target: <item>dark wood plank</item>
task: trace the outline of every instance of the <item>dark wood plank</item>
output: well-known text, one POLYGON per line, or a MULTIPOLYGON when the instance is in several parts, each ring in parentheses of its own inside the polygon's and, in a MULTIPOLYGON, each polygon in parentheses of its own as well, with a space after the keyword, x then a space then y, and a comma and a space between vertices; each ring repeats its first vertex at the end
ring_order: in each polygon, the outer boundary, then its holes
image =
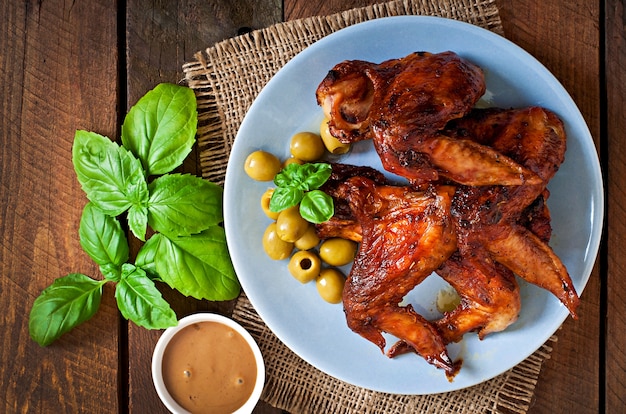
POLYGON ((116 6, 108 2, 67 2, 53 0, 45 2, 0 2, 0 51, 0 183, 0 307, 3 311, 0 330, 0 411, 8 413, 25 412, 118 412, 118 314, 111 287, 106 285, 100 310, 94 318, 64 336, 50 347, 42 348, 28 337, 28 316, 33 302, 40 292, 56 278, 72 272, 81 272, 100 279, 99 270, 79 246, 78 227, 82 208, 87 201, 75 177, 71 160, 71 150, 75 129, 86 129, 112 136, 117 132, 117 99, 116 6))
POLYGON ((379 3, 384 3, 384 1, 378 0, 339 0, 317 1, 284 0, 284 6, 285 20, 288 21, 308 17, 320 15, 321 16, 328 15, 355 8, 363 7, 379 3))
POLYGON ((606 230, 608 234, 607 248, 608 252, 606 359, 606 409, 606 413, 615 414, 623 412, 626 405, 626 317, 623 309, 626 301, 626 263, 623 250, 626 240, 626 211, 624 207, 626 200, 624 181, 626 174, 626 141, 623 134, 626 129, 626 118, 624 114, 626 109, 626 10, 624 1, 611 0, 605 2, 606 18, 606 43, 604 51, 606 56, 607 124, 606 135, 608 150, 608 218, 606 230))
MULTIPOLYGON (((0 161, 0 306, 3 310, 0 362, 0 412, 126 412, 165 412, 152 387, 149 365, 152 349, 160 333, 120 325, 112 287, 107 285, 99 314, 49 348, 41 348, 28 338, 28 313, 37 294, 57 277, 76 271, 96 276, 99 272, 79 246, 77 232, 80 213, 86 200, 74 176, 70 155, 75 128, 89 129, 117 139, 119 128, 119 91, 117 21, 117 4, 97 0, 74 2, 1 2, 0 37, 0 161), (119 329, 127 336, 129 349, 119 349, 119 329), (125 366, 118 370, 118 355, 122 356, 125 366)), ((580 0, 569 2, 516 1, 498 0, 507 36, 533 54, 561 80, 583 112, 598 145, 610 145, 607 182, 609 211, 607 231, 608 275, 595 271, 582 299, 579 321, 566 320, 552 355, 540 376, 533 413, 598 412, 601 407, 612 413, 623 412, 626 378, 624 296, 622 238, 626 221, 621 177, 626 173, 623 136, 626 74, 625 18, 623 1, 608 0, 603 3, 606 14, 607 125, 601 128, 601 85, 599 53, 600 3, 580 0), (606 363, 600 366, 601 347, 599 326, 606 315, 606 363), (600 305, 602 283, 606 283, 607 303, 600 305), (605 395, 599 396, 599 384, 606 381, 605 395), (605 364, 606 376, 598 376, 605 364), (605 306, 608 315, 599 314, 605 306)), ((190 59, 194 52, 237 33, 241 27, 260 28, 281 20, 281 3, 273 0, 235 2, 184 0, 180 2, 128 0, 126 19, 127 62, 126 71, 127 107, 158 82, 176 82, 182 79, 182 63, 190 59)), ((332 13, 379 2, 370 0, 317 1, 284 0, 285 20, 332 13)), ((202 309, 229 314, 232 303, 215 304, 187 299, 164 288, 180 317, 202 309)), ((197 160, 191 158, 183 170, 196 173, 197 160)), ((261 404, 256 412, 271 413, 279 411, 261 404)))
MULTIPOLYGON (((598 22, 600 18, 599 4, 580 0, 567 2, 545 2, 525 0, 516 2, 498 1, 506 37, 522 47, 544 64, 561 82, 571 95, 583 114, 598 147, 600 143, 600 86, 598 74, 600 65, 598 50, 600 38, 598 22)), ((595 413, 599 410, 600 306, 601 276, 597 265, 582 296, 578 322, 568 319, 558 333, 559 340, 555 345, 550 359, 544 364, 536 389, 536 399, 531 413, 595 413)))
MULTIPOLYGON (((193 58, 194 53, 211 46, 217 42, 237 35, 240 29, 259 29, 278 22, 282 19, 282 10, 279 3, 270 0, 256 1, 205 1, 187 0, 178 2, 141 0, 130 0, 127 5, 126 37, 127 45, 127 106, 132 105, 146 92, 160 82, 177 82, 183 80, 182 65, 193 58)), ((146 413, 168 412, 159 400, 152 383, 150 368, 152 351, 161 331, 147 331, 129 323, 128 332, 128 394, 129 412, 146 413)), ((161 285, 165 296, 180 317, 199 311, 209 311, 229 315, 232 311, 234 301, 214 303, 187 298, 161 285)), ((193 152, 181 169, 185 172, 199 174, 197 153, 193 152)), ((268 413, 277 411, 261 403, 255 412, 268 413)))

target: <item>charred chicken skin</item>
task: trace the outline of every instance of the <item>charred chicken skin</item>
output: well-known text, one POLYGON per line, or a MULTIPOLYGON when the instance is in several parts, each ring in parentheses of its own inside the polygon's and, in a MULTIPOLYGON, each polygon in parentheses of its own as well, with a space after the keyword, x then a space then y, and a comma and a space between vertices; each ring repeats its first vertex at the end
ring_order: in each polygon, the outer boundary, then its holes
POLYGON ((346 61, 335 66, 317 88, 317 100, 329 121, 330 132, 342 142, 349 143, 365 139, 373 139, 374 145, 385 169, 408 179, 415 186, 445 178, 465 185, 489 185, 493 184, 514 185, 541 182, 534 174, 509 158, 487 146, 472 140, 450 138, 441 131, 450 120, 460 118, 467 114, 485 92, 485 81, 481 69, 452 52, 434 54, 419 51, 400 59, 393 59, 377 64, 358 60, 346 61))

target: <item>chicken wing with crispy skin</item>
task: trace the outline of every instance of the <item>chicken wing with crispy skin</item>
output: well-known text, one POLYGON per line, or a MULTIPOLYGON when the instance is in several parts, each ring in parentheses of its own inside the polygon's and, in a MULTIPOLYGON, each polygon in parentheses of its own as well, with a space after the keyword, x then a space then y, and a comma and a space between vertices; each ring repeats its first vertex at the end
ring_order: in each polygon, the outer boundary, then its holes
MULTIPOLYGON (((521 307, 519 288, 514 274, 508 269, 496 262, 485 257, 468 259, 460 256, 456 251, 436 272, 456 290, 461 298, 459 305, 454 310, 445 313, 443 317, 432 322, 438 329, 443 339, 446 344, 460 341, 467 332, 477 332, 480 339, 491 333, 502 331, 516 321, 521 307)), ((415 351, 403 341, 399 341, 390 348, 388 355, 394 357, 409 352, 415 351)))
POLYGON ((477 332, 480 338, 506 328, 517 319, 521 304, 515 274, 551 292, 561 300, 575 319, 578 297, 566 268, 548 244, 551 233, 549 212, 545 204, 549 193, 546 186, 564 160, 566 141, 564 126, 555 114, 542 108, 510 109, 472 109, 485 90, 483 74, 478 67, 451 52, 438 54, 418 53, 378 64, 361 61, 346 61, 335 66, 317 88, 317 99, 329 121, 331 133, 344 143, 371 139, 385 169, 408 179, 412 187, 392 186, 381 176, 359 167, 334 167, 334 178, 322 188, 335 199, 336 213, 332 219, 316 226, 320 238, 339 236, 362 242, 343 292, 344 309, 349 327, 384 350, 386 344, 382 332, 390 333, 400 340, 386 352, 391 357, 408 351, 420 353, 428 362, 446 370, 449 379, 458 371, 459 363, 451 363, 444 345, 458 341, 468 332, 477 332), (459 307, 430 324, 410 306, 399 305, 405 295, 434 270, 454 287, 462 298, 459 307))
MULTIPOLYGON (((488 253, 490 258, 503 265, 527 281, 550 291, 567 307, 571 315, 575 318, 579 299, 566 268, 547 243, 550 229, 545 229, 545 218, 543 222, 544 229, 534 223, 528 212, 540 199, 543 215, 548 214, 543 202, 548 193, 545 187, 563 162, 566 148, 566 135, 562 123, 554 113, 542 108, 532 107, 521 109, 503 110, 499 109, 475 110, 463 119, 452 123, 449 127, 457 135, 461 134, 483 142, 502 152, 534 172, 542 180, 542 184, 514 186, 458 187, 452 205, 452 213, 458 239, 459 254, 463 257, 472 258, 478 248, 488 253)), ((541 214, 536 214, 537 220, 541 220, 541 214)))
POLYGON ((461 257, 457 252, 437 270, 438 274, 452 286, 459 294, 461 298, 460 304, 451 312, 445 313, 443 317, 435 322, 446 343, 459 342, 465 333, 472 332, 477 332, 480 339, 491 333, 503 331, 517 320, 521 307, 519 288, 513 272, 498 263, 486 257, 478 258, 461 257))
POLYGON ((320 84, 316 93, 317 99, 329 121, 330 132, 341 141, 349 143, 365 139, 372 139, 385 169, 408 179, 416 186, 443 178, 467 185, 516 185, 541 182, 532 172, 487 146, 471 140, 450 138, 441 132, 450 120, 460 118, 467 114, 485 92, 484 76, 480 68, 452 52, 433 54, 419 51, 400 59, 393 59, 378 64, 356 60, 342 62, 334 67, 320 84))
MULTIPOLYGON (((455 288, 462 298, 460 306, 440 320, 433 322, 442 335, 443 343, 458 342, 466 332, 477 331, 481 338, 490 333, 503 330, 516 320, 521 306, 517 282, 512 272, 492 259, 478 247, 471 258, 461 258, 458 251, 445 261, 436 272, 455 288)), ((320 238, 343 237, 359 242, 363 241, 361 226, 350 208, 340 207, 331 220, 316 225, 320 238)), ((380 185, 389 185, 384 177, 375 170, 367 167, 358 167, 340 164, 333 164, 333 174, 322 189, 333 197, 336 206, 344 206, 348 203, 343 197, 345 192, 338 191, 344 182, 350 178, 361 174, 369 176, 380 185)), ((545 234, 544 216, 547 212, 543 203, 539 201, 528 208, 524 216, 524 224, 543 223, 538 228, 545 234)), ((415 352, 415 348, 401 340, 388 349, 387 356, 394 357, 405 352, 415 352)))
MULTIPOLYGON (((545 186, 555 173, 563 159, 565 150, 565 133, 559 120, 550 112, 540 108, 528 108, 517 110, 477 110, 448 129, 451 135, 461 135, 467 138, 479 139, 529 166, 544 181, 543 185, 509 187, 503 186, 472 187, 458 186, 452 201, 452 217, 458 237, 458 249, 436 272, 453 286, 462 298, 460 306, 435 323, 446 343, 459 341, 466 332, 476 331, 481 338, 490 333, 503 330, 516 320, 521 306, 518 287, 513 272, 530 282, 547 289, 557 296, 568 308, 574 317, 578 299, 566 269, 548 245, 551 233, 550 216, 545 201, 549 194, 545 186)), ((335 218, 317 226, 323 238, 342 234, 343 229, 350 228, 349 238, 361 242, 361 227, 351 210, 344 208, 340 219, 335 218)), ((346 202, 336 190, 342 181, 353 175, 366 173, 384 183, 384 178, 363 167, 333 166, 335 172, 325 191, 331 194, 339 205, 346 202)), ((400 340, 387 352, 390 357, 415 349, 400 340)))
POLYGON ((362 240, 343 292, 343 302, 347 323, 352 330, 375 344, 384 352, 386 343, 381 333, 386 332, 400 338, 430 363, 445 370, 448 379, 454 377, 461 364, 450 360, 443 340, 435 327, 414 311, 412 307, 399 305, 405 295, 443 263, 457 249, 454 229, 450 219, 449 210, 454 187, 432 187, 424 192, 405 187, 378 185, 368 178, 358 176, 348 179, 336 188, 336 195, 348 201, 351 210, 362 231, 362 240))

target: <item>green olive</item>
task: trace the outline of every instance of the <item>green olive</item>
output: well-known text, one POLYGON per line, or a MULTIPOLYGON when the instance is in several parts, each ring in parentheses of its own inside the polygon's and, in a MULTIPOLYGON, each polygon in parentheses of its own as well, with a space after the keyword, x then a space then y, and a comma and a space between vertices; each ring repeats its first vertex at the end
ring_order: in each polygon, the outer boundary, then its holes
POLYGON ((283 162, 282 167, 283 168, 287 167, 290 164, 295 163, 300 165, 304 164, 304 161, 294 157, 289 157, 291 158, 288 158, 283 162))
POLYGON ((345 277, 339 270, 332 268, 322 270, 316 280, 316 285, 319 295, 327 302, 334 304, 340 303, 342 300, 342 295, 345 283, 345 277))
POLYGON ((290 145, 290 151, 292 156, 303 161, 308 162, 319 160, 324 155, 325 149, 324 143, 319 135, 311 132, 299 132, 292 137, 290 145))
POLYGON ((304 235, 310 224, 309 222, 302 218, 299 212, 299 206, 295 206, 281 211, 276 221, 276 232, 281 239, 288 242, 294 242, 304 235))
POLYGON ((350 148, 350 144, 342 143, 335 137, 330 134, 329 127, 328 122, 329 122, 328 118, 324 118, 320 126, 320 135, 323 142, 326 148, 330 153, 338 155, 341 154, 345 154, 350 148))
POLYGON ((262 241, 263 247, 267 255, 274 260, 282 260, 288 258, 293 250, 293 243, 283 241, 278 235, 276 231, 276 223, 272 222, 266 229, 262 241))
POLYGON ((307 283, 315 279, 320 274, 321 266, 321 261, 317 255, 312 251, 306 251, 302 250, 295 253, 291 258, 288 265, 288 268, 293 277, 302 283, 307 283))
POLYGON ((279 213, 270 211, 269 206, 272 195, 274 191, 274 189, 272 188, 268 188, 263 194, 261 198, 261 207, 266 216, 275 221, 278 217, 279 213))
POLYGON ((244 169, 250 178, 259 181, 272 181, 277 173, 281 170, 282 166, 280 160, 274 155, 266 151, 258 150, 249 154, 245 161, 244 169))
POLYGON ((333 238, 323 241, 318 252, 323 261, 332 266, 343 266, 353 261, 356 254, 357 247, 357 243, 353 241, 340 238, 333 238))
POLYGON ((307 250, 311 249, 315 247, 319 244, 320 240, 317 235, 316 230, 314 225, 310 225, 306 231, 299 239, 294 242, 295 247, 300 250, 307 250))

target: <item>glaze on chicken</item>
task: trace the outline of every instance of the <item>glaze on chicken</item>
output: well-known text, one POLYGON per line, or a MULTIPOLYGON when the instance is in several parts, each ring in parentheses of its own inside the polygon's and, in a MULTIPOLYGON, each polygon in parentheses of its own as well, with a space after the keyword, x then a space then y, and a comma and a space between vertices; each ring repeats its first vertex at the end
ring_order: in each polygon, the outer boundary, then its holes
POLYGON ((318 87, 317 98, 329 120, 331 133, 345 143, 371 138, 385 169, 407 179, 410 186, 391 185, 382 174, 368 167, 333 165, 333 175, 322 189, 335 199, 336 212, 332 219, 316 226, 319 238, 344 237, 361 243, 343 294, 343 301, 348 327, 384 350, 386 343, 380 332, 390 333, 400 339, 385 352, 391 357, 407 352, 416 352, 432 364, 445 370, 449 380, 456 374, 462 362, 452 362, 445 351, 445 344, 460 341, 467 332, 476 332, 480 338, 505 329, 517 319, 522 304, 516 275, 553 293, 568 309, 575 319, 579 299, 566 268, 548 244, 551 235, 550 214, 545 202, 549 195, 546 186, 564 160, 566 141, 564 126, 554 113, 539 107, 516 109, 473 109, 485 89, 481 69, 450 52, 439 54, 419 53, 377 64, 360 61, 346 61, 334 67, 318 87), (399 306, 404 296, 433 271, 454 287, 461 297, 461 304, 437 321, 427 321, 410 306, 399 306))
POLYGON ((490 258, 503 265, 527 281, 550 291, 567 307, 571 315, 575 318, 579 299, 566 268, 547 243, 550 230, 545 228, 550 219, 544 203, 548 195, 546 186, 564 160, 566 145, 566 137, 563 124, 554 113, 539 107, 512 110, 490 109, 473 111, 470 115, 448 126, 454 134, 477 139, 519 162, 541 178, 542 184, 527 184, 519 186, 502 186, 458 187, 451 211, 456 224, 460 255, 471 257, 478 248, 487 252, 490 258), (533 224, 533 215, 528 213, 538 202, 541 207, 540 214, 536 214, 538 225, 533 224), (531 223, 535 227, 528 228, 531 223))
POLYGON ((342 142, 349 143, 365 139, 373 139, 374 145, 385 169, 408 179, 415 186, 445 178, 467 185, 488 185, 492 184, 515 185, 540 181, 533 173, 489 147, 471 140, 451 139, 441 131, 450 120, 460 118, 469 112, 486 90, 484 77, 480 68, 452 52, 435 54, 421 52, 411 54, 403 58, 390 60, 377 64, 358 60, 346 61, 335 66, 317 88, 317 100, 329 121, 330 132, 342 142))
POLYGON ((432 188, 425 192, 418 192, 409 187, 381 186, 366 177, 357 176, 347 180, 336 188, 335 196, 346 200, 361 229, 362 239, 350 274, 344 287, 343 302, 347 323, 352 330, 375 344, 384 352, 386 343, 381 333, 386 332, 400 338, 430 363, 444 370, 451 379, 461 366, 452 362, 447 354, 445 344, 436 328, 409 306, 400 306, 403 297, 444 262, 456 250, 456 239, 449 211, 454 187, 432 188))

